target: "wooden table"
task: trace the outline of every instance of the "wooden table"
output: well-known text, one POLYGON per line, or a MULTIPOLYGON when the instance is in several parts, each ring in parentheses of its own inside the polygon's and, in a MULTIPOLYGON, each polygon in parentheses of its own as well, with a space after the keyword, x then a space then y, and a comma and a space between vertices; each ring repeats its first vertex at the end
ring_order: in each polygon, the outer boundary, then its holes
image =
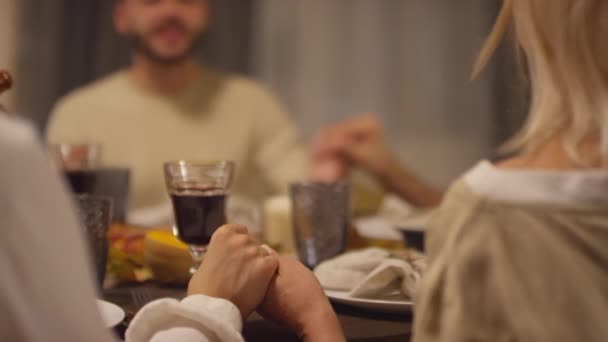
MULTIPOLYGON (((342 325, 348 341, 410 341, 411 327, 412 318, 411 314, 397 315, 367 311, 339 304, 333 303, 334 308, 342 325)), ((179 288, 161 287, 155 284, 150 283, 144 285, 128 286, 112 289, 104 290, 104 299, 120 306, 127 312, 127 318, 123 324, 115 329, 121 339, 129 321, 145 302, 160 298, 169 297, 180 299, 185 296, 185 289, 179 288)), ((262 341, 300 341, 295 334, 265 319, 254 313, 244 324, 243 334, 246 340, 251 342, 262 341)))

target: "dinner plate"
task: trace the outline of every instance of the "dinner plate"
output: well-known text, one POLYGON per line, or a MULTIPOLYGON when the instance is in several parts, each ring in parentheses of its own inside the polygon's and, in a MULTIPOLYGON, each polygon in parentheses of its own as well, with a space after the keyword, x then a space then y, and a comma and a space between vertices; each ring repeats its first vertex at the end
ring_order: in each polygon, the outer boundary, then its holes
POLYGON ((385 218, 376 215, 357 219, 354 223, 355 226, 359 235, 365 238, 378 240, 395 241, 402 241, 402 237, 398 230, 394 229, 390 221, 385 218))
POLYGON ((103 300, 97 300, 99 310, 104 321, 106 325, 106 327, 111 328, 115 327, 123 321, 125 317, 125 313, 120 307, 116 305, 103 300))
POLYGON ((392 313, 407 313, 413 311, 413 302, 409 300, 399 299, 377 299, 355 298, 349 296, 349 292, 345 291, 337 291, 324 289, 325 293, 330 300, 334 302, 364 309, 392 313))

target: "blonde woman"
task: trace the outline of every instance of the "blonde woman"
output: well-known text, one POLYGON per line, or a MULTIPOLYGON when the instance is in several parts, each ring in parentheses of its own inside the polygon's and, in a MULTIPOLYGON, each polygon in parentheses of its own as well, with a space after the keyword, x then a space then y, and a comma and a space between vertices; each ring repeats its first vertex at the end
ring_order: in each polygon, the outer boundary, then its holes
MULTIPOLYGON (((476 64, 475 74, 481 70, 507 31, 512 28, 531 84, 532 98, 528 120, 523 128, 507 145, 507 150, 519 152, 515 157, 496 164, 483 160, 450 188, 428 229, 427 249, 431 264, 419 287, 414 328, 414 341, 608 341, 608 326, 605 322, 608 311, 608 43, 608 0, 506 0, 494 29, 476 64)), ((396 165, 376 132, 374 121, 364 117, 349 136, 343 131, 335 139, 341 155, 360 165, 379 168, 383 165, 396 165)))

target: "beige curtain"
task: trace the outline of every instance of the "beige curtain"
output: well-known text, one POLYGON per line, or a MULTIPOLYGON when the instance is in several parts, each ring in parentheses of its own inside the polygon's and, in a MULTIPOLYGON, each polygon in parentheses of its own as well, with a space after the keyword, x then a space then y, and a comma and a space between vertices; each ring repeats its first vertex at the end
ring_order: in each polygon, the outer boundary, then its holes
POLYGON ((469 83, 469 74, 476 54, 489 30, 496 8, 496 1, 482 0, 447 1, 443 0, 305 0, 299 1, 259 0, 254 23, 254 73, 277 91, 288 105, 307 138, 323 125, 363 112, 377 112, 386 128, 391 144, 402 160, 436 184, 445 185, 479 159, 491 155, 495 144, 492 124, 494 107, 492 72, 488 72, 479 80, 469 83))

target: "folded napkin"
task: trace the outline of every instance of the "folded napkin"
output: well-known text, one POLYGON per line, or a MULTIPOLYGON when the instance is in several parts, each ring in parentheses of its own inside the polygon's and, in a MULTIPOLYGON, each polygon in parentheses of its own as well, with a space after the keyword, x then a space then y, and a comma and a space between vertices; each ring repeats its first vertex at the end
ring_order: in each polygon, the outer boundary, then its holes
POLYGON ((350 297, 367 298, 384 298, 393 296, 397 293, 407 298, 414 298, 416 285, 425 268, 425 260, 423 255, 415 251, 392 253, 386 250, 378 248, 370 248, 364 250, 347 253, 324 262, 315 268, 314 273, 324 288, 330 290, 349 291, 350 297))

